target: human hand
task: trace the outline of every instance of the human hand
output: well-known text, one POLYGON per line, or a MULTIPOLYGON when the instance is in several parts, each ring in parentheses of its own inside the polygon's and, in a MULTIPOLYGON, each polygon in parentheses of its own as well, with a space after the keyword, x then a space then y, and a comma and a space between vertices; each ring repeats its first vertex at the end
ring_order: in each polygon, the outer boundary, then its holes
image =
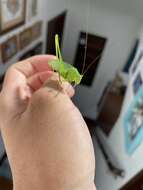
POLYGON ((92 142, 86 125, 79 111, 73 104, 69 97, 73 96, 74 91, 70 85, 63 82, 63 90, 59 90, 56 86, 58 82, 55 78, 51 80, 52 73, 48 65, 49 60, 56 59, 52 56, 36 56, 13 65, 7 72, 2 91, 0 95, 0 121, 1 130, 10 164, 12 171, 15 190, 34 190, 38 189, 63 190, 75 190, 83 190, 94 189, 94 180, 95 160, 92 142), (48 79, 47 87, 42 86, 48 79))

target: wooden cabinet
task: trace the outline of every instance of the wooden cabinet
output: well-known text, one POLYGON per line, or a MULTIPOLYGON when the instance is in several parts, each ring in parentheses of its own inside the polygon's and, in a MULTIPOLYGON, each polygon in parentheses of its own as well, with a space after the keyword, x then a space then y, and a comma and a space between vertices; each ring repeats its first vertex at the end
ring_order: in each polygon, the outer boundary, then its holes
POLYGON ((124 96, 124 95, 110 91, 111 90, 106 89, 107 92, 103 95, 105 96, 101 98, 103 100, 99 103, 103 104, 100 107, 99 113, 96 119, 94 120, 84 117, 86 118, 84 118, 86 122, 91 133, 93 133, 92 132, 96 126, 99 126, 100 128, 104 133, 104 134, 108 136, 115 125, 120 115, 121 110, 123 102, 124 96))
POLYGON ((109 135, 117 120, 120 114, 121 109, 123 101, 124 96, 120 94, 110 91, 109 90, 106 94, 100 110, 97 118, 97 122, 100 127, 105 134, 108 135, 109 135))

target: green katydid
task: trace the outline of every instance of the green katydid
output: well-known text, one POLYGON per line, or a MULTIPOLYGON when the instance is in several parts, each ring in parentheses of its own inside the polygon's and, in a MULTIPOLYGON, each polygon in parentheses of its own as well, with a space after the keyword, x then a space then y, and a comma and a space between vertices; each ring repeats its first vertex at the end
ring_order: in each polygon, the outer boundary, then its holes
POLYGON ((59 73, 59 76, 62 76, 64 80, 70 83, 74 83, 76 85, 80 84, 82 79, 84 75, 90 67, 100 56, 99 56, 94 60, 93 60, 91 64, 89 64, 88 68, 86 70, 83 74, 80 74, 78 70, 73 66, 72 65, 65 62, 64 62, 62 57, 60 48, 59 43, 59 37, 56 33, 55 38, 55 44, 56 54, 57 60, 50 61, 48 64, 50 65, 52 69, 58 73, 59 73))

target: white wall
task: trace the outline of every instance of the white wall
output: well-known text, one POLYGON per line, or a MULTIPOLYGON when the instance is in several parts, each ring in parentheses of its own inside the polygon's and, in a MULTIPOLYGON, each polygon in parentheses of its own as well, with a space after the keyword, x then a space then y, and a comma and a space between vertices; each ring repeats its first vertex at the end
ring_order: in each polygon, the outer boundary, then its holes
POLYGON ((143 24, 142 22, 141 28, 139 34, 141 41, 143 41, 143 24))
POLYGON ((66 60, 72 63, 74 59, 79 33, 82 30, 86 31, 88 26, 88 32, 102 36, 107 38, 108 40, 98 71, 95 77, 95 79, 91 88, 81 86, 77 88, 76 95, 74 99, 75 102, 82 112, 85 115, 91 118, 95 118, 96 112, 96 105, 107 82, 113 78, 117 70, 122 68, 126 61, 130 51, 133 46, 139 30, 139 22, 131 17, 115 12, 114 10, 106 9, 106 7, 99 6, 99 2, 96 6, 96 1, 91 1, 91 5, 88 4, 89 1, 84 1, 78 0, 76 1, 68 1, 68 6, 70 7, 70 11, 68 17, 68 22, 66 26, 66 31, 65 38, 64 49, 63 53, 66 60), (90 6, 89 15, 88 12, 88 6, 90 6), (88 13, 88 22, 86 22, 87 18, 88 13))

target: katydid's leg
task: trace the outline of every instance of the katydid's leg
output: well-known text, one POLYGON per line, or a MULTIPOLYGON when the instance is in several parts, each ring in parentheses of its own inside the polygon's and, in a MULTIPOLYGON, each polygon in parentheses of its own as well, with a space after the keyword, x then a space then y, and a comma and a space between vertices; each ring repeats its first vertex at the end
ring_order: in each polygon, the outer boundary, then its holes
POLYGON ((60 73, 58 73, 59 79, 60 84, 62 85, 62 81, 60 73))
POLYGON ((62 61, 63 60, 62 57, 59 43, 59 36, 57 35, 56 34, 55 39, 56 51, 58 55, 59 60, 62 61))

